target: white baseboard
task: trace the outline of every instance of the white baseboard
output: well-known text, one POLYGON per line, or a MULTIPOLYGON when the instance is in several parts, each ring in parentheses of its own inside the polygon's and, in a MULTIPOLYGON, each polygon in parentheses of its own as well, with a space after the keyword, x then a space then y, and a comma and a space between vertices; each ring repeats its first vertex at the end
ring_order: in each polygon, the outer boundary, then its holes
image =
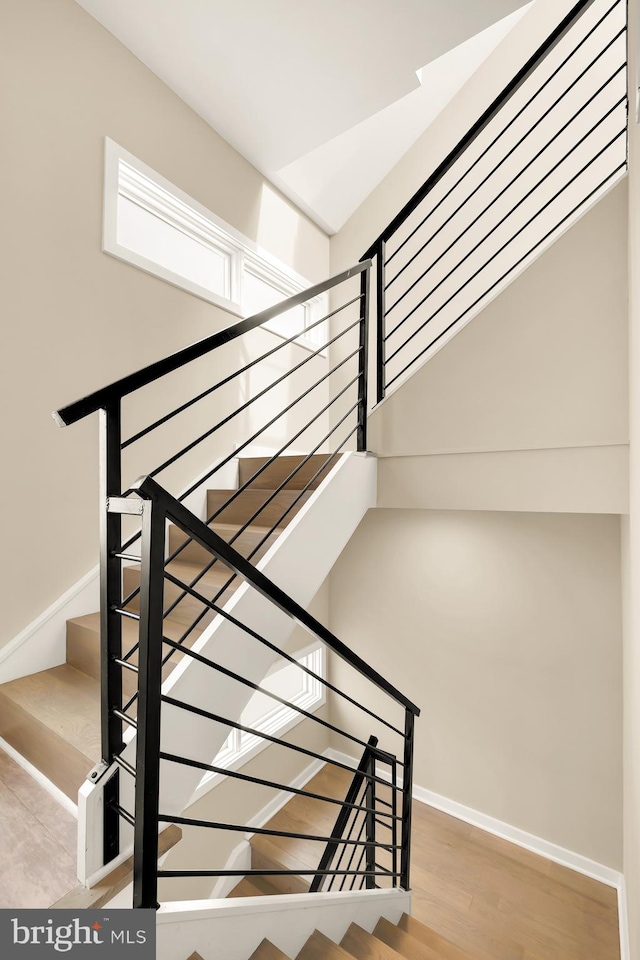
POLYGON ((439 810, 552 861, 614 888, 619 888, 622 876, 620 872, 544 839, 451 800, 419 786, 415 786, 413 792, 414 798, 434 808, 439 810))
POLYGON ((23 769, 48 793, 66 810, 77 819, 78 817, 78 806, 51 781, 2 738, 0 738, 0 749, 5 753, 18 765, 23 769))
MULTIPOLYGON (((414 784, 413 793, 414 799, 530 851, 545 858, 619 890, 622 882, 622 874, 614 869, 515 827, 487 815, 420 786, 414 784)), ((331 748, 327 753, 330 758, 356 766, 357 760, 347 754, 331 748)), ((379 777, 386 779, 384 772, 380 770, 379 777)))
POLYGON ((66 620, 96 611, 99 606, 99 568, 95 566, 7 644, 0 651, 0 684, 66 663, 66 620))

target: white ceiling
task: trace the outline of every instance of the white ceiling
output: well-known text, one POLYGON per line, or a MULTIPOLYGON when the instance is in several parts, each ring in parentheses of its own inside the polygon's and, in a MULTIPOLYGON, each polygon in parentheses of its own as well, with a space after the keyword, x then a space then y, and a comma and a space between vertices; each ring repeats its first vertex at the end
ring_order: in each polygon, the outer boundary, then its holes
POLYGON ((466 48, 467 54, 448 59, 445 54, 525 5, 524 0, 357 0, 88 0, 76 0, 241 153, 330 232, 336 231, 460 86, 480 62, 505 34, 504 24, 466 48), (380 133, 380 116, 387 115, 393 137, 385 137, 384 161, 368 147, 373 129, 380 133), (415 72, 438 60, 436 72, 424 71, 422 88, 415 72), (364 137, 351 133, 341 145, 340 137, 356 127, 364 137), (373 117, 377 120, 368 130, 364 122, 373 117))

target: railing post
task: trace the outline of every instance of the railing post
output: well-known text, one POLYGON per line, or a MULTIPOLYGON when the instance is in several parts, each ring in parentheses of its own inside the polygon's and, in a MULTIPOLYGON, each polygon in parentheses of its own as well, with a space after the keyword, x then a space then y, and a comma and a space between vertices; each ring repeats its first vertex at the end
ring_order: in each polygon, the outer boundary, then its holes
POLYGON ((400 885, 406 891, 410 890, 410 861, 412 805, 413 761, 414 733, 414 713, 407 708, 405 715, 405 728, 403 778, 402 820, 401 863, 400 870, 401 874, 400 885))
POLYGON ((368 267, 360 273, 360 287, 361 291, 360 308, 359 343, 358 415, 357 450, 362 452, 367 450, 368 361, 369 321, 370 286, 370 268, 368 267))
POLYGON ((165 514, 155 501, 145 501, 142 510, 140 614, 138 670, 139 695, 138 700, 137 731, 133 907, 138 908, 155 908, 157 904, 158 817, 159 811, 162 659, 164 562, 165 544, 165 514))
POLYGON ((385 362, 386 356, 385 333, 386 328, 385 319, 386 302, 385 285, 385 268, 386 244, 384 240, 380 239, 377 244, 376 253, 376 312, 377 316, 376 327, 376 402, 379 403, 384 399, 386 390, 385 377, 385 362))
MULTIPOLYGON (((122 722, 113 713, 122 706, 122 674, 114 659, 122 655, 122 618, 114 611, 121 601, 121 562, 115 555, 121 548, 121 515, 108 510, 109 497, 119 497, 122 491, 121 476, 121 424, 120 401, 116 400, 100 411, 100 633, 101 641, 100 655, 101 669, 101 754, 107 768, 123 749, 122 722)), ((119 774, 117 770, 104 787, 103 859, 106 865, 119 853, 119 817, 115 808, 119 799, 119 774)))
MULTIPOLYGON (((367 875, 365 879, 365 889, 375 889, 376 850, 375 839, 376 832, 375 815, 375 809, 376 797, 374 780, 368 779, 365 794, 365 804, 368 809, 365 815, 366 819, 366 853, 365 860, 367 875)), ((369 757, 366 772, 369 776, 375 776, 376 768, 376 762, 374 753, 369 753, 369 757)))

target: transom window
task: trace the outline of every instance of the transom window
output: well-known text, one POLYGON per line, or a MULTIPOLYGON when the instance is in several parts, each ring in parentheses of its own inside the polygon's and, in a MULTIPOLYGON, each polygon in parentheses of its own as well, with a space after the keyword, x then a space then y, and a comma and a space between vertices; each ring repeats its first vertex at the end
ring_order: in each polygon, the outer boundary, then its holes
MULTIPOLYGON (((280 262, 110 139, 106 137, 103 248, 105 252, 179 287, 240 317, 251 316, 308 287, 311 283, 280 262)), ((325 323, 306 331, 327 312, 326 295, 294 308, 264 326, 285 338, 301 332, 300 342, 316 348, 326 341, 325 323)))

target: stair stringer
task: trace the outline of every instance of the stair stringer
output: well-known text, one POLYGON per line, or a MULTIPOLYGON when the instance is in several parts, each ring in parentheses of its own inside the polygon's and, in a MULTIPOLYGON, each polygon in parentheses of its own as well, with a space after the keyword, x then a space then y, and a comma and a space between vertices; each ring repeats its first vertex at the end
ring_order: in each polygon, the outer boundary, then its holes
POLYGON ((328 893, 302 894, 241 898, 230 900, 173 902, 162 905, 157 913, 157 960, 181 960, 193 950, 197 950, 204 960, 247 960, 263 940, 267 939, 290 957, 295 957, 316 929, 337 943, 341 940, 351 924, 356 923, 368 932, 372 932, 377 922, 383 917, 395 925, 404 913, 411 914, 411 892, 398 889, 328 893))
MULTIPOLYGON (((350 453, 344 455, 258 564, 257 568, 303 607, 307 608, 367 511, 376 505, 377 460, 368 454, 350 453)), ((185 656, 162 686, 164 694, 237 721, 255 691, 185 656)), ((193 646, 192 650, 253 682, 260 683, 278 657, 272 651, 223 618, 218 616, 193 646)), ((229 728, 170 705, 163 704, 162 751, 210 764, 228 737, 229 728)), ((86 781, 79 793, 79 879, 90 886, 115 865, 115 861, 105 868, 102 861, 102 812, 104 777, 98 785, 86 781)), ((274 644, 285 647, 297 624, 249 586, 243 583, 225 606, 225 610, 274 644)), ((160 813, 177 817, 186 809, 205 772, 201 769, 163 762, 160 787, 160 813)), ((134 809, 133 781, 129 775, 121 772, 121 805, 130 812, 134 809)), ((127 730, 124 758, 135 766, 136 733, 127 730)), ((123 825, 120 860, 130 855, 132 840, 131 829, 123 825)))

